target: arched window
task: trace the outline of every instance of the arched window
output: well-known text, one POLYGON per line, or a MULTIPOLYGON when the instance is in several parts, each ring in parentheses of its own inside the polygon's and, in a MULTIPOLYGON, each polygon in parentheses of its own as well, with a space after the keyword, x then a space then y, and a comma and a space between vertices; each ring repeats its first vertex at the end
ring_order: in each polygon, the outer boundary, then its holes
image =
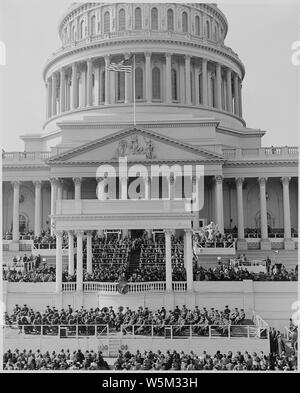
POLYGON ((188 17, 186 12, 183 12, 182 15, 182 31, 186 33, 187 31, 188 33, 188 17))
POLYGON ((152 70, 152 99, 157 100, 161 99, 161 89, 160 74, 160 70, 158 67, 154 67, 152 70))
POLYGON ((168 31, 173 31, 174 29, 174 14, 172 9, 169 9, 167 12, 167 27, 168 31))
POLYGON ((206 35, 209 40, 210 38, 210 23, 207 19, 206 24, 206 35))
POLYGON ((210 105, 213 107, 215 107, 215 80, 213 76, 212 75, 210 80, 211 84, 211 100, 210 105))
POLYGON ((136 100, 140 100, 143 99, 143 71, 141 67, 137 67, 135 71, 135 96, 136 100))
POLYGON ((104 15, 104 33, 110 32, 110 14, 107 10, 104 15))
POLYGON ((85 38, 84 37, 84 20, 81 20, 79 27, 79 39, 85 38))
POLYGON ((76 41, 76 36, 75 27, 73 24, 72 29, 72 40, 75 41, 76 41))
POLYGON ((102 71, 101 79, 101 83, 102 93, 101 98, 102 102, 105 102, 105 80, 106 78, 105 71, 106 70, 102 71))
POLYGON ((175 69, 172 69, 171 72, 171 77, 172 95, 172 99, 173 101, 177 101, 178 99, 177 79, 177 73, 175 69))
POLYGON ((142 17, 141 8, 137 7, 136 9, 135 7, 135 15, 134 28, 135 30, 139 30, 142 29, 142 17))
POLYGON ((195 18, 195 34, 199 36, 200 36, 200 17, 197 15, 195 18))
POLYGON ((125 31, 126 27, 125 11, 124 9, 120 9, 119 11, 118 26, 119 31, 125 31))
POLYGON ((91 18, 91 35, 95 35, 96 33, 96 17, 94 14, 91 18))
POLYGON ((152 8, 151 11, 151 29, 154 30, 158 30, 158 12, 157 8, 152 8))
POLYGON ((117 72, 117 100, 120 101, 124 101, 125 97, 125 72, 117 72))

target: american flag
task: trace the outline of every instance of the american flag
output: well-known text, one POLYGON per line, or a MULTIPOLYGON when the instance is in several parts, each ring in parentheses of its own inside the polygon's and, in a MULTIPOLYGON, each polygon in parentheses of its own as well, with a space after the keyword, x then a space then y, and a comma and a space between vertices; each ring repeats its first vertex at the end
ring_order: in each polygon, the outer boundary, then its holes
POLYGON ((132 70, 132 65, 133 55, 132 55, 127 59, 125 59, 118 63, 110 63, 110 64, 107 69, 110 71, 119 72, 125 72, 130 73, 132 70))

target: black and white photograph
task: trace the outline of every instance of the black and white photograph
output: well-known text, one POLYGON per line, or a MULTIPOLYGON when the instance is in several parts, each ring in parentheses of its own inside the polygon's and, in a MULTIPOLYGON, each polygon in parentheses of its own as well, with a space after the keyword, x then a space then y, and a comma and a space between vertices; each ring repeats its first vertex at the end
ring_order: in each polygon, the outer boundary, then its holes
POLYGON ((3 374, 59 373, 99 375, 98 387, 133 391, 139 388, 166 388, 199 389, 202 373, 242 374, 298 373, 298 332, 300 317, 298 258, 299 194, 298 185, 300 106, 300 7, 298 1, 223 1, 219 3, 178 1, 76 2, 69 0, 0 0, 0 142, 2 151, 1 178, 1 324, 0 369, 3 374))

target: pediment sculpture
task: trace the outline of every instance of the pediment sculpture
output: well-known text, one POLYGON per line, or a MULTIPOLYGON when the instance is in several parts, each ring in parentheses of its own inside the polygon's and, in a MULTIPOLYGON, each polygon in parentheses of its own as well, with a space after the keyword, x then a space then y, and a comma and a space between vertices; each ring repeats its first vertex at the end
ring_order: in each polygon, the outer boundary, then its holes
POLYGON ((118 144, 117 150, 115 156, 119 158, 120 157, 124 157, 138 155, 143 155, 146 159, 150 159, 154 158, 153 151, 154 153, 154 144, 150 138, 140 137, 136 134, 134 134, 128 139, 122 139, 118 144))

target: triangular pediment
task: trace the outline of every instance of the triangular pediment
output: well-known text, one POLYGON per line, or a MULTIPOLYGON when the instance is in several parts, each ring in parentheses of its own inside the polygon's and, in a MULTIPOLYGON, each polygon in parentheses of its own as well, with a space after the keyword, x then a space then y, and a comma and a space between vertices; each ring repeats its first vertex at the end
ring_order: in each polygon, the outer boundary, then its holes
POLYGON ((51 158, 48 163, 81 163, 106 162, 115 161, 122 157, 127 157, 128 161, 188 161, 192 160, 203 161, 223 161, 222 156, 204 149, 190 145, 179 140, 176 140, 149 130, 134 128, 122 130, 115 133, 82 145, 64 152, 51 158))

